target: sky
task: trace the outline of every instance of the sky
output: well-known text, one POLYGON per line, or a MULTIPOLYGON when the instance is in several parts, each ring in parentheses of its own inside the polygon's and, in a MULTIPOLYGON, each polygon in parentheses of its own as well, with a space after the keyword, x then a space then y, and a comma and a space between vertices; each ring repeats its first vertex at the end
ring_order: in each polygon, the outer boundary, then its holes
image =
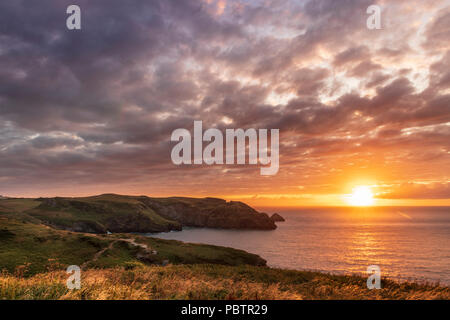
POLYGON ((371 0, 235 0, 127 0, 89 0, 31 1, 14 0, 0 2, 0 194, 11 196, 76 196, 111 193, 157 196, 212 196, 244 201, 255 206, 288 206, 343 205, 345 196, 358 186, 369 186, 375 195, 377 205, 450 205, 450 0, 381 1, 371 0), (195 120, 202 120, 204 128, 275 128, 280 130, 280 169, 275 176, 261 176, 259 168, 247 165, 173 165, 170 156, 174 143, 170 141, 171 133, 178 128, 192 129, 195 120), (66 8, 73 3, 81 7, 81 30, 68 30, 66 8), (368 30, 366 9, 373 4, 381 6, 381 29, 368 30))

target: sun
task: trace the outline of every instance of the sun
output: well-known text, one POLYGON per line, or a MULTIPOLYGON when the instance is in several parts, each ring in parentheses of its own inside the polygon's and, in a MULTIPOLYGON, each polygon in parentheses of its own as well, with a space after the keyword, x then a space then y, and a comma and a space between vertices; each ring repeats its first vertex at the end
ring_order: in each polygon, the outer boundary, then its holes
POLYGON ((357 186, 352 190, 352 194, 347 198, 347 201, 350 205, 355 206, 370 206, 374 204, 374 199, 372 191, 370 187, 368 186, 357 186))

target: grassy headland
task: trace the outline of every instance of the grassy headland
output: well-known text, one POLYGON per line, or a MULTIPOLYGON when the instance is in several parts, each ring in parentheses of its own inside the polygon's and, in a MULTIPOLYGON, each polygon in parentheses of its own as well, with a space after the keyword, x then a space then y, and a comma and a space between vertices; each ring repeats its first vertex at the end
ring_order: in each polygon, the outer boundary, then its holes
POLYGON ((104 234, 109 231, 114 233, 125 232, 135 232, 139 233, 154 232, 164 232, 174 230, 181 230, 183 226, 207 227, 214 228, 259 229, 269 230, 277 227, 266 213, 261 213, 241 202, 232 201, 228 202, 222 199, 208 198, 184 198, 180 197, 160 198, 152 198, 144 196, 130 196, 110 194, 97 195, 99 196, 71 198, 63 197, 28 199, 0 199, 0 214, 12 213, 25 215, 29 218, 34 218, 54 228, 80 232, 104 234))
POLYGON ((48 271, 65 269, 70 265, 78 265, 86 268, 109 268, 119 266, 125 267, 143 265, 181 264, 204 263, 230 265, 250 264, 255 265, 265 265, 265 261, 256 255, 240 250, 209 245, 183 243, 178 241, 158 239, 130 234, 96 235, 71 232, 63 230, 56 230, 44 225, 4 217, 0 216, 0 270, 4 270, 12 274, 28 276, 48 271))
POLYGON ((54 198, 50 200, 22 199, 0 199, 0 299, 450 299, 450 288, 433 285, 425 285, 382 280, 382 290, 367 290, 366 279, 358 276, 339 276, 320 273, 265 268, 265 261, 259 256, 235 249, 151 238, 129 233, 97 234, 63 230, 62 225, 73 227, 75 222, 89 221, 89 225, 101 225, 109 223, 108 217, 130 218, 145 216, 158 224, 174 223, 167 216, 179 214, 185 206, 189 206, 187 222, 210 212, 217 218, 222 214, 240 217, 243 209, 245 217, 250 212, 241 203, 226 205, 219 199, 206 200, 182 198, 157 200, 168 203, 155 205, 156 211, 152 209, 154 199, 143 206, 141 201, 131 197, 105 195, 107 196, 71 199, 54 198), (79 265, 82 270, 82 289, 69 291, 66 285, 67 276, 65 269, 70 265, 79 265), (200 205, 204 210, 201 215, 191 215, 200 205), (159 210, 164 212, 161 219, 154 214, 159 210), (220 210, 216 212, 212 203, 217 203, 220 210))

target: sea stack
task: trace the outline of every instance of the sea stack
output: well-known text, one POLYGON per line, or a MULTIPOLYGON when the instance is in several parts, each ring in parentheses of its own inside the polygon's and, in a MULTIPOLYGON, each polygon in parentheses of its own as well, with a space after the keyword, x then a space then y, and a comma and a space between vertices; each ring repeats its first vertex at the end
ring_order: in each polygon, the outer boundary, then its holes
POLYGON ((277 213, 275 213, 269 218, 274 222, 284 222, 285 220, 282 216, 277 213))

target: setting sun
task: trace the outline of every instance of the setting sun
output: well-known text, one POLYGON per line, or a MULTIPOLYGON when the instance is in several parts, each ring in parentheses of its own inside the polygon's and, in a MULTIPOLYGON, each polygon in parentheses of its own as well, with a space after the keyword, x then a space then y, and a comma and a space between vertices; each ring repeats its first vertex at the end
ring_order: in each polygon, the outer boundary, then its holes
POLYGON ((358 186, 353 189, 352 194, 348 197, 347 201, 350 205, 355 206, 369 206, 374 204, 374 200, 372 191, 370 187, 366 186, 358 186))

